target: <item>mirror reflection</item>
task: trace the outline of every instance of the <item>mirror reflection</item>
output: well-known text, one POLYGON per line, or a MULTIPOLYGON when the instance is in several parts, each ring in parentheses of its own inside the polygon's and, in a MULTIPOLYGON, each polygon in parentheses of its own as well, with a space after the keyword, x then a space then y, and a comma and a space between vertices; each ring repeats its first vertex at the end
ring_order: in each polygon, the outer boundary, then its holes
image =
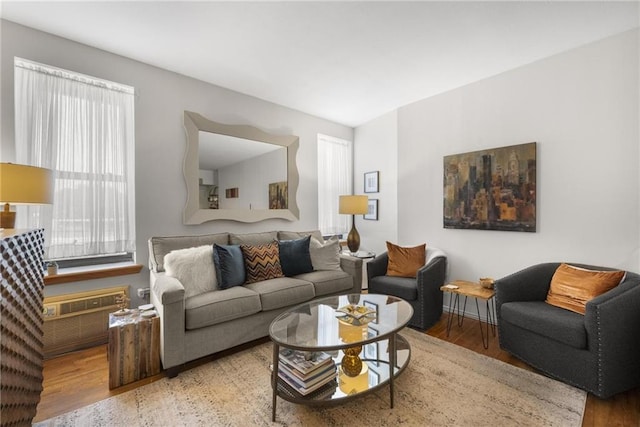
POLYGON ((183 213, 184 224, 200 224, 207 221, 220 219, 253 222, 274 218, 280 218, 292 221, 298 219, 299 211, 295 197, 299 179, 296 163, 296 156, 299 140, 295 135, 275 135, 247 125, 226 125, 209 120, 197 113, 184 111, 184 124, 187 135, 187 146, 185 154, 183 171, 187 188, 187 199, 183 213))
POLYGON ((287 151, 285 147, 231 136, 200 131, 198 156, 199 160, 199 186, 200 190, 199 205, 200 209, 284 209, 288 208, 286 191, 287 171, 287 151))

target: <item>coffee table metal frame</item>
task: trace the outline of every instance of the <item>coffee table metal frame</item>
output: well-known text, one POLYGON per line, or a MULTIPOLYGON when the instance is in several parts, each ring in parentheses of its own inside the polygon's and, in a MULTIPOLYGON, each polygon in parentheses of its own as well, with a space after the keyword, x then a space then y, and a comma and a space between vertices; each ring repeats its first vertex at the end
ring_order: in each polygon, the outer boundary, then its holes
MULTIPOLYGON (((409 362, 411 354, 410 346, 406 339, 397 333, 408 324, 413 312, 412 307, 402 299, 385 295, 365 294, 353 294, 348 296, 334 296, 316 300, 299 305, 279 315, 272 323, 270 327, 270 336, 273 344, 271 384, 273 393, 272 398, 272 422, 276 417, 276 405, 278 396, 290 402, 309 405, 329 405, 347 401, 374 392, 389 383, 390 407, 394 408, 394 381, 404 370, 409 362), (388 340, 388 361, 378 352, 375 359, 361 358, 363 363, 373 363, 377 365, 377 370, 384 369, 385 378, 377 384, 354 394, 331 396, 316 397, 323 388, 308 395, 302 395, 296 392, 278 376, 280 347, 303 351, 318 351, 331 352, 357 346, 364 346, 368 344, 380 342, 388 340), (389 302, 402 306, 403 315, 399 322, 383 333, 354 342, 336 342, 331 345, 324 345, 285 342, 279 339, 273 329, 282 321, 293 313, 300 312, 308 312, 312 306, 323 305, 329 305, 335 309, 347 304, 348 298, 355 298, 378 305, 378 310, 389 302), (402 356, 398 358, 398 351, 402 351, 402 356)), ((333 319, 325 318, 321 320, 338 323, 338 319, 334 315, 333 319)), ((338 370, 341 357, 333 357, 338 370)), ((310 317, 309 322, 319 321, 310 317)), ((371 323, 373 327, 378 323, 371 323)))

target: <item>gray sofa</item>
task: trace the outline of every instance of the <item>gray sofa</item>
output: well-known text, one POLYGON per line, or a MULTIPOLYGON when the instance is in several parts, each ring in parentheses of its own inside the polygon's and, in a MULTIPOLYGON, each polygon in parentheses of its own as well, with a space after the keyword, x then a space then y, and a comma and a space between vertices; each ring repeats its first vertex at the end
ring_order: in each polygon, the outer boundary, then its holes
POLYGON ((226 233, 192 236, 153 237, 149 239, 150 301, 158 311, 161 323, 160 354, 163 366, 170 378, 177 375, 184 363, 267 336, 270 323, 276 316, 293 306, 321 297, 361 292, 362 274, 362 261, 356 258, 339 255, 340 270, 313 271, 291 277, 280 277, 246 285, 208 292, 186 298, 184 285, 177 278, 166 275, 163 257, 174 250, 213 244, 226 245, 245 244, 260 245, 279 240, 291 240, 311 235, 320 241, 324 241, 319 231, 305 232, 273 231, 264 233, 240 234, 226 233))
MULTIPOLYGON (((499 331, 500 347, 539 370, 552 377, 592 393, 601 398, 607 398, 617 393, 640 386, 640 275, 629 272, 618 286, 594 298, 587 303, 584 315, 550 305, 545 302, 552 278, 560 263, 546 263, 535 265, 496 281, 496 308, 499 331)), ((612 270, 609 268, 571 263, 571 265, 592 270, 612 270)))

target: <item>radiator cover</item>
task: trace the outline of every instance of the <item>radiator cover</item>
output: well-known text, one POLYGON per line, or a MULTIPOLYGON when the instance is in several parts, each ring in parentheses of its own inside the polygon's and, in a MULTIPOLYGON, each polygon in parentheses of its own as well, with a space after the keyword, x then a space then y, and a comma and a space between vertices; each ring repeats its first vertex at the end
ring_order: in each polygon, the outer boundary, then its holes
POLYGON ((128 286, 119 286, 102 289, 50 297, 45 298, 43 311, 44 323, 44 358, 47 359, 65 353, 107 343, 108 339, 108 331, 109 313, 117 311, 118 307, 115 298, 122 296, 128 297, 128 286))

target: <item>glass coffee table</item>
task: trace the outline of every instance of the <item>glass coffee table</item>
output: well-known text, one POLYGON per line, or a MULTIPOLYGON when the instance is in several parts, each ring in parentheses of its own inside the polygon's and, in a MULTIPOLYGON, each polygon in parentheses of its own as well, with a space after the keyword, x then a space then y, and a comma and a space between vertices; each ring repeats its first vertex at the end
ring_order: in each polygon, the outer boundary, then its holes
POLYGON ((281 314, 271 323, 269 332, 273 345, 272 386, 273 391, 272 420, 275 421, 277 397, 296 403, 311 405, 325 405, 343 402, 376 391, 389 383, 390 407, 394 407, 394 379, 403 372, 409 362, 411 354, 410 344, 398 332, 406 326, 413 314, 412 306, 402 299, 392 296, 372 294, 350 294, 319 299, 295 307, 281 314), (291 361, 295 355, 301 356, 301 367, 291 361), (321 386, 317 387, 320 382, 315 377, 326 377, 321 386), (322 367, 312 367, 317 359, 322 367), (304 375, 304 369, 312 370, 304 375), (303 382, 306 377, 309 383, 303 382))

